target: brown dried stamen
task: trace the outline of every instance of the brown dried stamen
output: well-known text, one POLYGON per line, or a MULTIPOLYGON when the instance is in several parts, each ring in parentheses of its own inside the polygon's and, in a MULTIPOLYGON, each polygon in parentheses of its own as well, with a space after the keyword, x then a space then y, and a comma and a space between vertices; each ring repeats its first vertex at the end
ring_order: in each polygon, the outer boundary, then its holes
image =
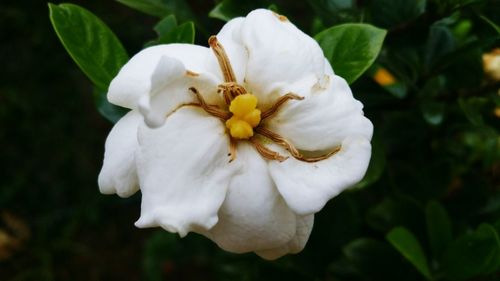
POLYGON ((201 95, 196 88, 192 87, 188 89, 193 93, 194 93, 199 103, 200 104, 193 103, 189 105, 199 106, 207 112, 207 113, 224 121, 230 118, 232 114, 219 108, 215 105, 211 105, 207 104, 203 97, 201 95))
POLYGON ((223 47, 218 41, 216 37, 217 36, 211 36, 208 41, 208 42, 214 53, 218 61, 222 71, 224 78, 225 82, 236 82, 236 78, 228 57, 223 47))
POLYGON ((284 156, 283 156, 276 152, 266 147, 255 138, 253 137, 248 140, 253 144, 253 145, 262 157, 269 160, 276 160, 280 162, 282 162, 289 158, 284 156))
POLYGON ((302 100, 305 98, 292 93, 288 93, 283 96, 282 96, 267 110, 261 113, 261 120, 264 120, 269 117, 276 113, 281 107, 283 104, 289 100, 302 100))
POLYGON ((229 148, 229 155, 230 159, 229 162, 231 162, 235 160, 236 159, 237 149, 237 143, 235 139, 230 136, 229 137, 230 141, 229 148))
POLYGON ((306 157, 301 154, 296 147, 287 140, 278 134, 267 129, 262 127, 255 128, 256 133, 261 135, 269 139, 288 150, 293 157, 298 160, 311 163, 316 162, 327 159, 341 150, 341 146, 336 147, 331 151, 324 155, 319 156, 315 157, 306 157))
POLYGON ((247 92, 245 88, 235 82, 225 82, 225 83, 218 85, 218 89, 219 93, 222 92, 225 100, 226 104, 230 105, 231 101, 237 96, 239 95, 246 94, 247 92))

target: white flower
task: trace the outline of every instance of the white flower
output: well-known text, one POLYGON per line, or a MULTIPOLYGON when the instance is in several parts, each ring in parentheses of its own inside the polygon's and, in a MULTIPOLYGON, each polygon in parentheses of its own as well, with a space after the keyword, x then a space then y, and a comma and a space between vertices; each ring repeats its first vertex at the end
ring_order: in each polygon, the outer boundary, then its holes
POLYGON ((101 192, 126 197, 140 189, 142 194, 141 216, 135 225, 139 227, 160 227, 184 237, 189 231, 205 235, 225 250, 236 253, 253 252, 266 259, 274 259, 289 253, 296 253, 302 250, 311 232, 314 214, 320 210, 328 200, 359 181, 367 170, 371 152, 370 141, 373 129, 371 122, 363 115, 362 104, 353 98, 351 91, 344 79, 335 75, 317 43, 298 29, 284 17, 267 10, 255 10, 246 17, 231 20, 209 42, 210 48, 195 45, 173 44, 150 47, 135 55, 121 70, 110 86, 108 96, 110 102, 131 109, 113 128, 106 142, 104 164, 98 180, 101 192))

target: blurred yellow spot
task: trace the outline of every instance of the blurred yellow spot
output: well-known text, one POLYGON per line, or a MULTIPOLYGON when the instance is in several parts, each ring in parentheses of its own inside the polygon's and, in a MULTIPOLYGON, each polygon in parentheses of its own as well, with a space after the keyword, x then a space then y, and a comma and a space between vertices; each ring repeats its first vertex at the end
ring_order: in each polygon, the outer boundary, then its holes
POLYGON ((496 107, 494 111, 494 115, 498 118, 500 118, 500 107, 496 107))
POLYGON ((373 77, 373 78, 379 85, 384 86, 388 86, 393 84, 396 83, 396 78, 389 72, 384 68, 378 68, 376 72, 373 77))
POLYGON ((482 58, 483 62, 483 69, 485 73, 486 74, 491 77, 494 81, 500 81, 500 48, 497 48, 488 53, 483 54, 482 58))
POLYGON ((253 136, 253 128, 257 126, 260 122, 261 118, 261 111, 256 108, 258 102, 257 97, 251 94, 244 94, 236 97, 231 103, 229 109, 233 115, 230 119, 226 121, 226 126, 230 131, 230 135, 235 138, 240 139, 247 139, 253 136))

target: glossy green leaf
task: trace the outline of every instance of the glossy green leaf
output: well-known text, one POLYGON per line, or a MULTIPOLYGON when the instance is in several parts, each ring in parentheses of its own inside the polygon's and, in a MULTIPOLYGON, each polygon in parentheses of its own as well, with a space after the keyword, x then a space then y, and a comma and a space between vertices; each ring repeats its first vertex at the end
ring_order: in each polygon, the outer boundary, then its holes
POLYGON ((154 28, 158 35, 158 39, 149 42, 145 44, 145 48, 154 45, 163 44, 180 43, 193 44, 195 39, 195 26, 193 22, 187 22, 177 26, 177 21, 174 15, 169 15, 160 21, 154 28))
POLYGON ((169 15, 164 18, 155 25, 154 29, 157 34, 161 37, 162 35, 167 34, 172 31, 176 26, 177 28, 177 20, 175 16, 176 15, 169 15))
POLYGON ((481 18, 487 23, 499 34, 500 34, 500 26, 491 20, 487 17, 483 15, 480 15, 481 18))
MULTIPOLYGON (((403 259, 401 259, 397 251, 396 251, 387 243, 369 238, 360 238, 350 242, 342 250, 348 262, 347 266, 351 265, 359 272, 363 275, 369 277, 369 280, 411 280, 416 279, 408 276, 414 272, 410 265, 405 264, 403 259)), ((354 280, 365 280, 361 278, 357 278, 354 280)))
POLYGON ((228 0, 224 0, 219 3, 209 12, 209 16, 213 18, 219 19, 224 21, 228 21, 236 17, 245 16, 251 11, 258 8, 270 8, 271 3, 267 0, 247 1, 228 0))
POLYGON ((107 99, 106 95, 106 91, 104 91, 94 88, 94 101, 96 106, 99 113, 109 121, 114 124, 123 116, 130 110, 110 103, 107 99))
POLYGON ((160 17, 164 16, 170 13, 170 12, 162 0, 115 0, 129 7, 147 14, 160 17))
POLYGON ((325 56, 330 62, 336 74, 346 79, 348 83, 352 83, 358 78, 370 67, 377 57, 381 49, 386 33, 386 31, 367 24, 344 24, 332 27, 319 33, 315 38, 323 49, 325 56))
POLYGON ((435 258, 439 259, 446 249, 449 244, 452 240, 452 228, 450 220, 448 215, 446 211, 443 206, 439 203, 435 201, 432 201, 427 204, 425 211, 426 215, 427 231, 432 252, 435 258))
POLYGON ((498 235, 493 227, 488 224, 482 224, 475 232, 466 234, 455 240, 448 248, 444 257, 444 267, 447 277, 452 280, 465 280, 473 277, 492 273, 500 268, 500 243, 498 235))
POLYGON ((419 16, 424 13, 426 6, 426 0, 413 0, 409 1, 393 0, 374 0, 370 2, 372 3, 371 8, 373 18, 373 22, 378 26, 386 28, 392 27, 409 21, 413 20, 419 16))
POLYGON ((129 7, 144 13, 147 14, 159 17, 164 17, 170 14, 173 14, 182 21, 190 20, 193 19, 193 14, 191 10, 186 1, 182 0, 115 0, 129 7))
POLYGON ((396 227, 387 234, 386 238, 407 260, 428 280, 432 279, 430 270, 428 264, 427 259, 419 241, 417 239, 409 230, 403 227, 396 227))
POLYGON ((71 4, 61 4, 59 5, 49 4, 51 22, 58 36, 65 48, 76 63, 92 82, 101 90, 107 90, 109 84, 120 69, 128 60, 128 56, 123 46, 111 30, 96 16, 84 8, 71 4))
POLYGON ((170 32, 163 34, 159 37, 158 42, 159 44, 180 43, 194 44, 195 34, 195 28, 193 22, 186 22, 176 27, 170 32))
POLYGON ((456 44, 453 34, 449 27, 439 23, 431 26, 431 27, 427 41, 425 52, 425 60, 428 70, 435 66, 438 61, 443 57, 448 54, 455 50, 456 44))

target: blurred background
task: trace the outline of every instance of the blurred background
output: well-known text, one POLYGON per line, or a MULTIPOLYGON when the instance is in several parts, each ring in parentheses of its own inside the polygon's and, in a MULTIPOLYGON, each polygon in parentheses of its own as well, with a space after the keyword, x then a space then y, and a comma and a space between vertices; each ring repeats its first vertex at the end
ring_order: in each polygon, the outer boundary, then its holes
POLYGON ((2 166, 0 170, 0 280, 324 280, 499 280, 500 258, 500 144, 499 139, 500 87, 500 1, 458 0, 366 0, 252 1, 146 0, 166 7, 165 13, 143 13, 116 1, 106 0, 70 1, 93 12, 111 28, 131 55, 141 50, 145 43, 158 38, 153 28, 163 16, 174 13, 179 23, 193 21, 196 26, 196 43, 205 45, 209 35, 217 33, 225 19, 244 14, 256 7, 270 7, 284 15, 310 36, 338 23, 365 22, 389 30, 382 51, 374 65, 359 79, 351 85, 356 98, 365 104, 365 113, 374 123, 373 155, 367 177, 353 189, 331 200, 317 216, 310 240, 302 253, 270 262, 264 261, 252 254, 235 255, 224 252, 207 239, 193 233, 182 239, 159 229, 137 230, 133 224, 140 212, 140 193, 126 199, 99 194, 97 176, 102 162, 105 139, 113 124, 98 113, 91 83, 77 67, 59 41, 49 21, 47 2, 2 0, 0 8, 0 143, 2 166), (410 247, 418 244, 422 251, 404 250, 386 236, 395 227, 402 227, 414 235, 405 240, 410 247))

